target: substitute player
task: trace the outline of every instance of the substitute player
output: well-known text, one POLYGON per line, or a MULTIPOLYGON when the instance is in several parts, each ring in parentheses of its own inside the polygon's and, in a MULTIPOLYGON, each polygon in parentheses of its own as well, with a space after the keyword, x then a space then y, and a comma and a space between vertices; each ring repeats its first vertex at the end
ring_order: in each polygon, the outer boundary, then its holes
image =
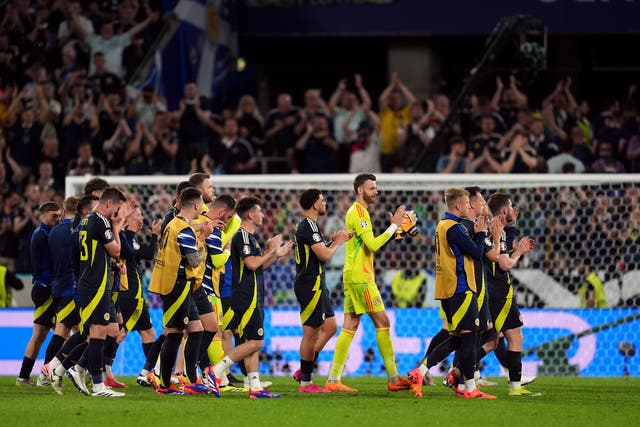
MULTIPOLYGON (((461 222, 462 218, 468 217, 470 208, 468 191, 461 188, 449 188, 444 195, 447 208, 444 218, 437 225, 435 237, 436 279, 435 298, 441 301, 441 305, 446 317, 449 329, 450 337, 434 350, 434 354, 447 343, 452 350, 460 349, 460 367, 465 381, 465 390, 457 391, 456 396, 464 398, 474 398, 495 399, 495 396, 485 394, 476 387, 474 376, 476 361, 476 335, 479 325, 476 278, 473 260, 482 260, 484 252, 484 242, 487 230, 487 218, 482 216, 478 218, 474 226, 476 241, 472 240, 467 231, 461 222)), ((421 391, 423 375, 429 368, 425 362, 410 372, 413 393, 418 397, 423 396, 421 391)))
POLYGON ((159 381, 153 372, 149 374, 148 379, 158 394, 180 394, 184 393, 195 394, 212 393, 219 397, 217 382, 213 380, 212 389, 196 382, 184 386, 183 390, 176 389, 170 382, 172 369, 175 363, 184 329, 189 333, 195 333, 194 339, 188 340, 185 346, 185 363, 196 365, 199 354, 202 326, 192 294, 192 287, 196 278, 197 268, 205 254, 204 241, 213 229, 212 223, 205 223, 201 225, 200 237, 196 238, 196 234, 190 223, 202 212, 203 201, 201 191, 192 187, 184 189, 180 196, 180 211, 167 225, 162 236, 148 291, 161 295, 163 302, 163 324, 167 334, 166 339, 160 353, 160 367, 161 373, 159 381))
POLYGON ((388 377, 388 387, 390 391, 408 390, 411 384, 408 380, 398 375, 389 329, 390 323, 378 288, 375 282, 373 254, 392 238, 402 223, 405 212, 405 206, 399 206, 390 217, 391 223, 382 235, 374 236, 370 216, 368 210, 376 203, 378 194, 376 178, 373 174, 359 174, 354 181, 354 189, 356 193, 356 200, 347 212, 345 220, 346 230, 350 233, 354 233, 354 237, 347 242, 345 260, 343 271, 344 291, 344 323, 336 343, 330 375, 324 387, 332 391, 356 392, 357 390, 341 383, 341 376, 347 357, 350 345, 360 323, 361 316, 367 312, 376 327, 376 338, 388 377))

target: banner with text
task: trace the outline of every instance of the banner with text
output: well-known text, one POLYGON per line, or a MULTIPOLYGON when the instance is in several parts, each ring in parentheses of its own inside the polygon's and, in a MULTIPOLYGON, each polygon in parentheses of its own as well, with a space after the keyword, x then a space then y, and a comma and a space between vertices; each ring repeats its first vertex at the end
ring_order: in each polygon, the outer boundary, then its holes
MULTIPOLYGON (((598 309, 592 310, 523 310, 524 342, 523 373, 530 375, 640 376, 640 366, 635 356, 637 347, 640 343, 640 309, 598 309)), ((291 375, 299 366, 299 348, 302 331, 298 311, 290 309, 267 309, 265 321, 265 346, 261 361, 261 372, 279 375, 291 375)), ((442 327, 437 309, 397 309, 388 311, 391 322, 391 335, 400 372, 405 373, 414 367, 422 358, 431 338, 442 327)), ((0 375, 17 375, 25 347, 31 335, 33 310, 21 309, 0 309, 0 341, 6 344, 0 347, 0 375)), ((344 373, 346 375, 384 375, 383 365, 375 340, 375 327, 366 316, 352 342, 344 373)), ((135 375, 145 363, 138 333, 130 333, 119 348, 113 370, 117 375, 135 375)), ((337 335, 328 342, 318 361, 318 373, 326 376, 329 370, 337 335)), ((489 354, 484 360, 483 375, 492 376, 505 375, 495 357, 489 354)), ((161 331, 162 310, 152 308, 151 317, 157 332, 161 331)), ((39 372, 48 340, 43 345, 33 373, 39 372)), ((342 312, 336 311, 338 324, 342 324, 342 312)), ((436 366, 431 372, 435 375, 442 375, 436 366)))

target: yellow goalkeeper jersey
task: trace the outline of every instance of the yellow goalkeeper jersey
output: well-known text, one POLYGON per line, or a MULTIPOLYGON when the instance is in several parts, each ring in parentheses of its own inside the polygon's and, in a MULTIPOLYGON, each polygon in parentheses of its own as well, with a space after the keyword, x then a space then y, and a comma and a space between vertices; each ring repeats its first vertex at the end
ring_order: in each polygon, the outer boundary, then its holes
POLYGON ((374 238, 373 230, 369 214, 366 208, 356 201, 349 209, 346 214, 345 221, 346 231, 354 233, 354 237, 346 242, 346 248, 345 261, 343 271, 343 279, 345 284, 352 283, 375 283, 375 277, 373 260, 373 253, 385 244, 393 236, 385 232, 374 238))

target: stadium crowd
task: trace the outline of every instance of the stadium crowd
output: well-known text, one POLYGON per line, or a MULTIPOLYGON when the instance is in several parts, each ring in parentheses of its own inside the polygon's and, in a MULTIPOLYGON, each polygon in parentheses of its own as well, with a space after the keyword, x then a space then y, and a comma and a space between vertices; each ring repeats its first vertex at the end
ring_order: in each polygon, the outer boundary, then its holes
MULTIPOLYGON (((104 1, 40 1, 17 0, 3 3, 0 37, 0 263, 18 272, 29 272, 29 239, 38 222, 38 205, 51 199, 62 205, 64 178, 68 175, 103 174, 185 174, 199 171, 212 174, 377 172, 488 173, 525 173, 640 172, 640 119, 632 99, 638 96, 634 84, 622 99, 594 100, 573 93, 571 77, 560 80, 539 105, 533 105, 514 77, 496 78, 495 93, 473 95, 444 144, 431 144, 449 110, 450 98, 441 92, 419 100, 394 72, 387 87, 375 98, 366 90, 366 75, 340 80, 328 98, 317 88, 308 89, 299 100, 287 93, 279 93, 270 111, 260 111, 255 98, 249 93, 220 111, 208 111, 195 83, 187 83, 177 111, 168 110, 166 101, 148 86, 134 94, 127 85, 146 51, 159 34, 162 2, 152 0, 104 1)), ((626 220, 635 220, 636 191, 618 195, 622 204, 602 201, 595 207, 626 220), (624 203, 631 196, 633 204, 624 203)), ((165 211, 172 197, 159 192, 148 203, 150 211, 165 211)), ((611 229, 605 216, 597 216, 591 229, 634 240, 611 229)), ((559 204, 552 195, 551 200, 542 199, 529 209, 532 219, 548 209, 545 203, 559 204)), ((588 196, 575 202, 574 209, 593 210, 588 196)), ((544 231, 567 226, 559 221, 538 229, 544 231)), ((428 217, 438 209, 424 213, 425 225, 428 217)), ((296 212, 284 206, 285 216, 296 212)))

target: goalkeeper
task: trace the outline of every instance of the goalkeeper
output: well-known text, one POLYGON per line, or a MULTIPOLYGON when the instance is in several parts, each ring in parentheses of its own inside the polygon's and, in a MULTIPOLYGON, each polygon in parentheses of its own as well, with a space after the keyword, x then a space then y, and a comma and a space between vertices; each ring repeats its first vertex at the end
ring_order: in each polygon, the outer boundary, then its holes
POLYGON ((356 193, 356 201, 347 212, 345 220, 346 231, 355 234, 346 244, 346 254, 343 272, 344 288, 344 322, 335 346, 333 362, 325 388, 333 392, 356 392, 358 391, 341 383, 341 376, 347 357, 350 345, 360 323, 361 316, 367 312, 376 328, 376 339, 388 377, 388 387, 389 391, 409 390, 411 384, 407 379, 399 376, 394 356, 394 352, 390 336, 390 323, 378 288, 375 282, 373 259, 373 254, 395 235, 401 224, 406 211, 404 206, 399 206, 394 214, 390 214, 391 223, 382 235, 374 236, 368 209, 376 203, 378 194, 375 175, 370 174, 359 174, 354 181, 354 189, 356 193))

